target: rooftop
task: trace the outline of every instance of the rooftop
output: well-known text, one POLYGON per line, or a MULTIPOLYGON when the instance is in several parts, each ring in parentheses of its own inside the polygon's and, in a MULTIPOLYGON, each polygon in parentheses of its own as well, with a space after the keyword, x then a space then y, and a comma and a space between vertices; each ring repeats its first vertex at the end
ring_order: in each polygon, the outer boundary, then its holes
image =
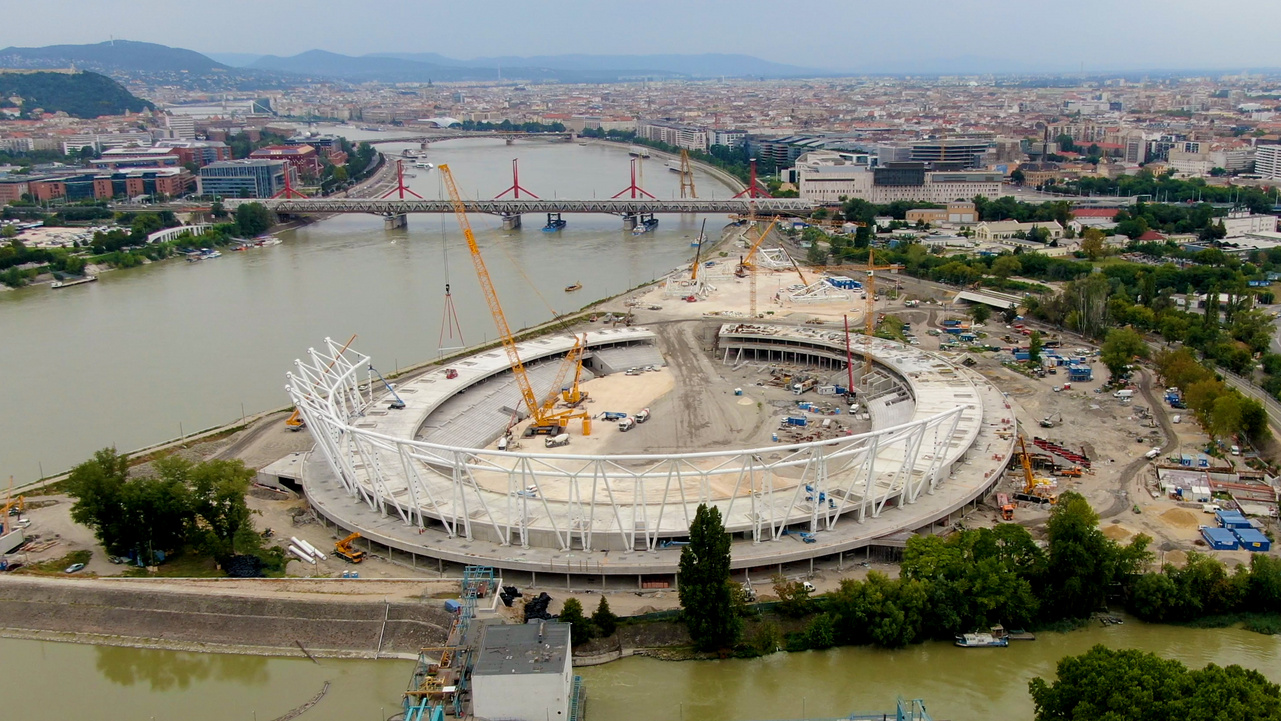
POLYGON ((520 625, 489 625, 485 626, 473 675, 482 676, 521 674, 558 674, 563 671, 570 640, 570 625, 553 622, 539 622, 520 625))

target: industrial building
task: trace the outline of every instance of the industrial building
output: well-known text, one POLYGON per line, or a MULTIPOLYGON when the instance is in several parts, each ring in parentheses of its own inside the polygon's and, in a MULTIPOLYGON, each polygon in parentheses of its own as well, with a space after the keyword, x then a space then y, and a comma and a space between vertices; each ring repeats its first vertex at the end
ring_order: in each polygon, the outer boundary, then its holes
POLYGON ((879 204, 901 201, 940 203, 969 200, 978 195, 995 198, 1000 195, 1003 176, 998 172, 976 171, 934 171, 922 162, 896 162, 874 168, 842 160, 837 153, 824 152, 819 154, 809 153, 797 160, 800 198, 823 203, 835 203, 844 198, 856 198, 879 204))
POLYGON ((576 721, 570 714, 575 686, 571 663, 571 629, 568 624, 540 621, 519 625, 484 625, 471 677, 472 697, 472 716, 476 718, 518 721, 576 721))

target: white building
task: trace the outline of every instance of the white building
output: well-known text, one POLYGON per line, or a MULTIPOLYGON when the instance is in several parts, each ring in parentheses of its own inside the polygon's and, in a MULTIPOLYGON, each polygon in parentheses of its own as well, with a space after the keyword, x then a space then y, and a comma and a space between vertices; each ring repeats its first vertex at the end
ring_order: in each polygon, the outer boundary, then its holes
POLYGON ((733 130, 721 130, 713 129, 711 132, 711 145, 721 145, 729 147, 737 147, 742 145, 746 140, 747 135, 745 131, 733 130))
POLYGON ((974 229, 974 237, 979 240, 994 241, 1004 241, 1015 240, 1017 234, 1030 235, 1036 228, 1042 228, 1050 232, 1049 239, 1054 240, 1062 238, 1064 229, 1057 221, 1022 223, 1012 220, 1004 221, 986 221, 978 224, 974 229))
POLYGON ((1260 145, 1256 147, 1255 162, 1255 171, 1262 179, 1281 179, 1281 145, 1260 145))
POLYGON ((1230 238, 1258 232, 1275 232, 1277 228, 1277 217, 1272 215, 1252 214, 1243 211, 1233 212, 1220 220, 1227 232, 1226 237, 1230 238))
POLYGON ((477 658, 472 673, 473 716, 482 719, 513 721, 570 721, 573 675, 571 666, 570 625, 551 622, 537 622, 520 625, 486 625, 484 629, 477 658))
POLYGON ((709 132, 704 128, 657 121, 644 121, 638 124, 637 134, 641 137, 661 142, 684 149, 706 151, 709 147, 709 132))
POLYGON ((191 115, 166 115, 166 126, 170 132, 170 137, 176 139, 193 139, 196 137, 194 119, 191 115))

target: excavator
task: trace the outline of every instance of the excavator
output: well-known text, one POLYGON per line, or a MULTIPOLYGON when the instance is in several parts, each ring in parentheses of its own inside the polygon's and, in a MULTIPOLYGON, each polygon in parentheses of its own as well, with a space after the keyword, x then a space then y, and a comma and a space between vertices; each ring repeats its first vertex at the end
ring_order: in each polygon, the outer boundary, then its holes
POLYGON ((1053 484, 1049 479, 1035 476, 1032 469, 1031 460, 1026 448, 1024 438, 1021 433, 1018 438, 1020 451, 1019 455, 1024 473, 1025 484, 1022 492, 1014 494, 1015 499, 1037 503, 1048 503, 1053 504, 1057 503, 1057 496, 1048 490, 1053 484))
MULTIPOLYGON (((477 243, 468 218, 468 212, 448 165, 442 163, 437 169, 446 187, 458 223, 466 241, 481 288, 496 326, 523 400, 533 420, 525 432, 525 436, 542 435, 556 436, 563 433, 569 422, 576 419, 581 421, 584 435, 590 435, 590 414, 577 407, 555 413, 553 407, 567 368, 576 361, 569 358, 576 353, 572 349, 562 363, 557 382, 552 387, 550 407, 545 399, 540 399, 534 390, 502 308, 495 288, 477 243)), ((575 345, 578 360, 585 349, 585 338, 575 345)))
POLYGON ((353 547, 352 543, 361 537, 361 533, 354 532, 349 535, 335 544, 334 553, 338 556, 351 563, 361 563, 365 558, 367 552, 353 547))

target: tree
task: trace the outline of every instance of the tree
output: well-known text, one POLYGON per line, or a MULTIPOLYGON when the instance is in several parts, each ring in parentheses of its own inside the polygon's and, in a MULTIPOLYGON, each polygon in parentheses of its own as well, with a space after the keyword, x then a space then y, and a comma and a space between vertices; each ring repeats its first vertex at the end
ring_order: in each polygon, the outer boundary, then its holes
POLYGON ((1032 331, 1029 337, 1029 362, 1035 365, 1039 365, 1041 361, 1041 353, 1043 346, 1043 342, 1039 331, 1032 331))
POLYGON ((986 322, 991 316, 991 309, 985 304, 980 303, 972 306, 969 310, 969 314, 975 323, 982 324, 986 322))
POLYGON ((741 630, 741 620, 735 610, 730 578, 730 537, 724 528, 719 510, 714 506, 700 504, 690 526, 689 545, 682 548, 677 579, 684 621, 695 644, 700 650, 709 651, 734 647, 741 630))
POLYGON ((162 479, 177 482, 188 488, 191 510, 197 522, 189 540, 219 558, 235 555, 237 537, 253 536, 251 520, 253 513, 246 505, 245 496, 256 472, 238 460, 213 460, 195 464, 179 456, 170 456, 156 461, 155 468, 162 479))
POLYGON ((270 211, 262 203, 254 202, 250 203, 243 203, 235 209, 235 221, 237 230, 243 237, 252 237, 264 233, 272 227, 274 220, 270 211))
POLYGON ((558 617, 559 623, 571 624, 571 633, 572 645, 577 646, 592 639, 594 630, 591 622, 585 617, 581 603, 578 599, 571 597, 564 602, 561 612, 558 617))
POLYGON ((1083 655, 1062 658, 1057 665, 1057 677, 1051 684, 1038 677, 1028 684, 1035 705, 1037 721, 1164 721, 1169 718, 1184 721, 1245 721, 1281 719, 1281 688, 1270 682, 1260 673, 1234 665, 1223 667, 1211 664, 1200 670, 1190 670, 1177 661, 1163 659, 1155 654, 1132 649, 1114 650, 1097 644, 1083 655))
POLYGON ((611 610, 606 598, 602 596, 598 605, 591 618, 591 622, 601 637, 607 637, 613 635, 617 627, 618 618, 611 610))
POLYGON ((1121 546, 1104 535, 1098 528, 1098 517, 1083 495, 1069 491, 1059 496, 1047 522, 1048 550, 1047 580, 1049 592, 1043 596, 1059 617, 1083 618, 1104 604, 1109 589, 1116 583, 1121 583, 1134 576, 1151 555, 1146 548, 1151 539, 1142 533, 1125 546, 1121 546))
POLYGON ((1002 254, 995 259, 992 265, 992 273, 1003 280, 1007 279, 1012 275, 1016 275, 1022 272, 1022 265, 1017 257, 1011 254, 1002 254))
POLYGON ((773 577, 773 590, 778 599, 777 611, 782 615, 794 618, 801 618, 813 612, 815 604, 810 597, 810 593, 800 581, 789 581, 779 573, 773 577))
POLYGON ((1020 169, 1015 169, 1010 175, 1011 183, 1021 186, 1025 181, 1025 173, 1020 169))
POLYGON ((1148 346, 1139 333, 1132 328, 1114 328, 1110 330, 1101 348, 1100 359, 1107 367, 1113 379, 1118 379, 1126 370, 1135 357, 1147 358, 1149 351, 1148 346))
POLYGON ((1081 244, 1081 249, 1091 261, 1096 260, 1104 254, 1105 250, 1104 241, 1105 237, 1102 231, 1096 228, 1088 228, 1083 232, 1081 244))
POLYGON ((5 224, 0 230, 0 237, 7 239, 17 238, 18 232, 15 226, 11 224, 5 224))

